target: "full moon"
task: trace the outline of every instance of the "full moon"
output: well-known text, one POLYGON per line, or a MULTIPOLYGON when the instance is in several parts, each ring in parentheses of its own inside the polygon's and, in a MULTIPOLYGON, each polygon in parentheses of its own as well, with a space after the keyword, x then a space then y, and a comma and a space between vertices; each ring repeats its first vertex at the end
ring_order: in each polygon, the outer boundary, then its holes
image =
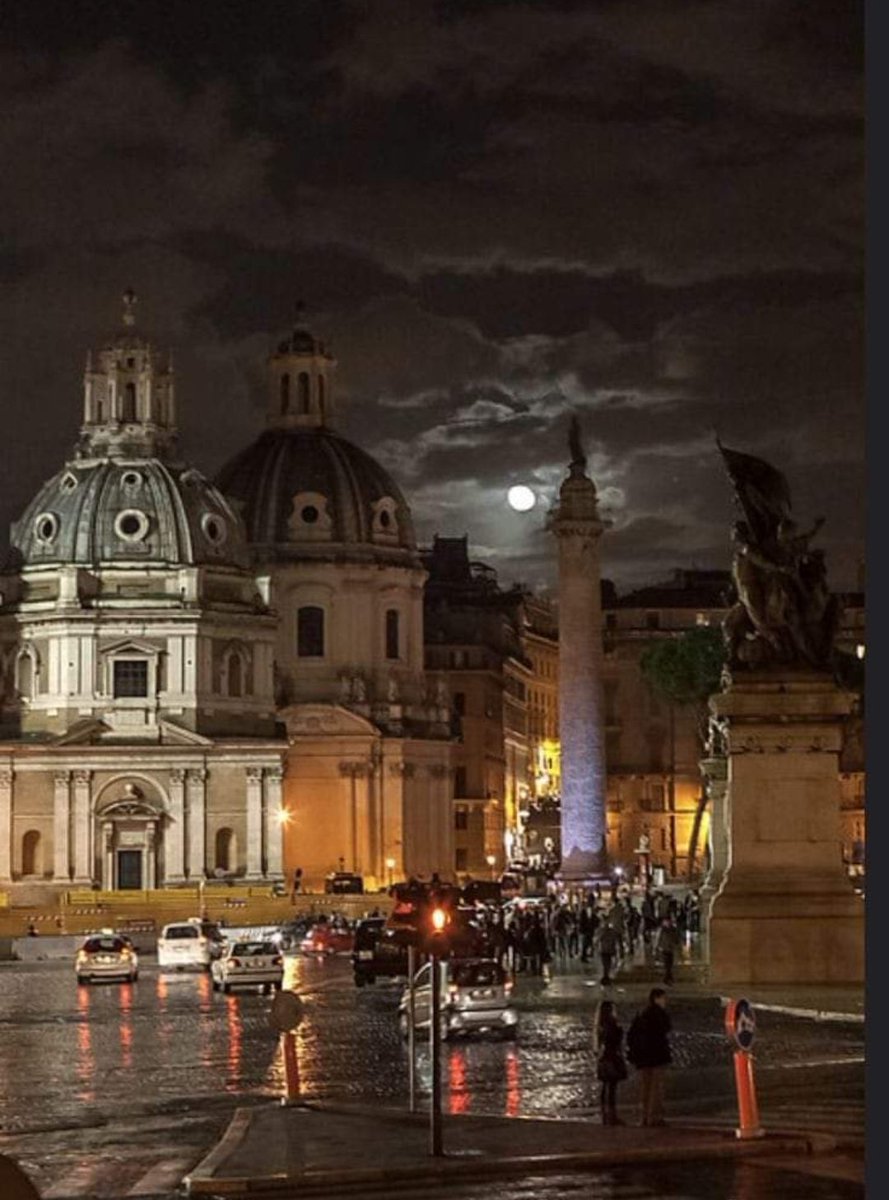
POLYGON ((526 512, 533 508, 536 503, 536 497, 534 491, 526 485, 516 485, 509 488, 507 495, 507 499, 509 504, 512 509, 518 512, 526 512))

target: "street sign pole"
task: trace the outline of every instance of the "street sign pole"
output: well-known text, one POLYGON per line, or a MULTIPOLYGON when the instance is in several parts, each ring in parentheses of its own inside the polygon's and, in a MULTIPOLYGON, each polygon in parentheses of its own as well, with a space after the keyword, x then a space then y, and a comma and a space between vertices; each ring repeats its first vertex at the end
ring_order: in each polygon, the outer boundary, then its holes
POLYGON ((417 1112, 416 1097, 416 1044, 415 1021, 415 991, 416 949, 412 944, 407 947, 408 993, 408 1044, 409 1066, 409 1111, 413 1113, 417 1112))
POLYGON ((431 983, 431 1010, 430 1031, 431 1075, 430 1120, 430 1153, 434 1156, 443 1156, 441 1117, 441 1032, 440 957, 433 953, 430 957, 431 983))

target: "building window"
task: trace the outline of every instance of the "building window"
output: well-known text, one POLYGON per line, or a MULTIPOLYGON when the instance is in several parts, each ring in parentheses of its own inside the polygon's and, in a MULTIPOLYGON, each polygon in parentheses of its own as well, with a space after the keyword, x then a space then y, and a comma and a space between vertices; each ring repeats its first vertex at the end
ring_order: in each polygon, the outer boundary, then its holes
POLYGON ((289 373, 285 373, 281 376, 280 383, 280 411, 282 415, 289 413, 290 401, 290 378, 289 373))
POLYGON ((148 661, 142 660, 117 659, 113 664, 113 698, 143 698, 148 696, 148 661))
POLYGON ((453 707, 456 714, 461 717, 465 715, 466 705, 466 696, 464 692, 455 692, 453 695, 453 707))
POLYGON ((460 766, 455 769, 454 782, 454 795, 458 797, 466 795, 466 787, 467 783, 466 770, 466 766, 460 766))
POLYGON ((123 422, 136 422, 136 392, 134 383, 128 382, 124 387, 122 418, 123 422))
POLYGON ((324 657, 324 610, 316 606, 305 606, 298 609, 297 624, 297 633, 298 657, 324 657))
POLYGON ((215 854, 214 865, 216 870, 228 873, 233 871, 235 860, 234 850, 235 842, 235 835, 232 829, 224 826, 217 831, 215 839, 215 854))
POLYGON ((655 612, 648 612, 646 615, 646 627, 650 630, 656 630, 660 628, 659 617, 659 613, 655 612))
POLYGON ((241 697, 243 694, 243 666, 241 658, 236 652, 229 655, 228 664, 228 695, 232 697, 241 697))
POLYGON ((305 415, 309 413, 310 409, 310 383, 309 376, 306 372, 301 372, 298 377, 297 385, 298 391, 298 413, 305 415))
POLYGON ((390 608, 385 614, 385 655, 387 659, 396 659, 400 658, 399 647, 399 611, 390 608))
POLYGON ((468 849, 464 847, 455 849, 455 870, 459 872, 466 872, 468 865, 468 849))
POLYGON ((466 831, 468 828, 468 811, 464 808, 459 808, 455 810, 455 820, 454 829, 460 831, 466 831))

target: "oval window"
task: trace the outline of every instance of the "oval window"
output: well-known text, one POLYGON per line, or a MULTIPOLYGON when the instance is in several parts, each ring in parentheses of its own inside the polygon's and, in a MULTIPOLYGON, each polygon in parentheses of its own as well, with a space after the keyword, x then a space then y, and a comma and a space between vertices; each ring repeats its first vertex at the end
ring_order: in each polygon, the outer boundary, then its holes
POLYGON ((124 541, 137 541, 143 539, 148 532, 149 522, 145 514, 137 510, 124 510, 115 518, 114 529, 117 536, 124 541))
POLYGON ((42 513, 35 519, 35 533, 38 541, 46 545, 51 544, 56 538, 58 531, 58 520, 54 513, 42 513))
POLYGON ((214 545, 220 545, 225 541, 227 530, 224 522, 219 516, 209 513, 203 516, 201 524, 205 536, 210 543, 214 545))
POLYGON ((301 513, 302 520, 308 524, 313 524, 317 522, 319 518, 319 510, 314 505, 307 505, 302 508, 301 513))

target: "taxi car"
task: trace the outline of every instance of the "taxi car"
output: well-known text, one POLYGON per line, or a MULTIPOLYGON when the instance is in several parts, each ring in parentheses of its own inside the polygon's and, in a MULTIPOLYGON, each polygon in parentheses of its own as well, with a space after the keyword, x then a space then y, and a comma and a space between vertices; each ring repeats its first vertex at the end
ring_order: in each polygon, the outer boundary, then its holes
POLYGON ((112 932, 87 936, 77 952, 75 960, 75 971, 78 984, 91 982, 98 978, 116 978, 137 981, 139 973, 139 963, 138 956, 130 939, 112 932))
MULTIPOLYGON (((478 958, 454 959, 439 963, 440 975, 442 1039, 458 1034, 476 1032, 497 1032, 506 1039, 514 1040, 517 1030, 517 1012, 510 1002, 512 984, 500 963, 496 959, 478 958)), ((414 1027, 428 1029, 431 1017, 431 963, 427 963, 415 974, 414 1027)), ((400 1001, 399 1020, 402 1036, 408 1036, 409 991, 406 987, 400 1001)))
POLYGON ((213 990, 229 993, 234 986, 261 986, 264 990, 281 989, 284 967, 280 945, 273 941, 236 941, 227 945, 220 957, 213 961, 210 968, 213 990))

